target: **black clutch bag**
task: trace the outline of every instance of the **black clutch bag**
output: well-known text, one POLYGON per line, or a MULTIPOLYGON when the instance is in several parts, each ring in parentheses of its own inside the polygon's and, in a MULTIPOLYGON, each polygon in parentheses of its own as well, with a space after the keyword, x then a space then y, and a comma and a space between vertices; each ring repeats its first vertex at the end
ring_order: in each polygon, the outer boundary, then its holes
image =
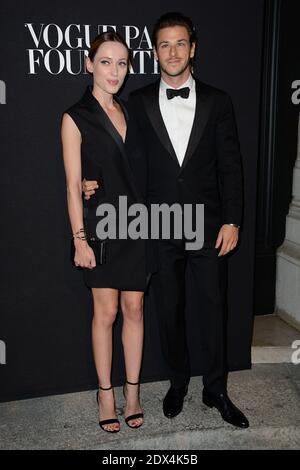
MULTIPOLYGON (((106 263, 106 241, 100 240, 95 238, 91 238, 87 240, 88 245, 91 247, 94 253, 95 257, 96 265, 102 265, 106 263)), ((70 252, 71 263, 75 266, 74 258, 75 256, 75 247, 74 242, 72 237, 71 242, 71 254, 70 252)), ((82 267, 76 266, 79 269, 83 269, 82 267)))

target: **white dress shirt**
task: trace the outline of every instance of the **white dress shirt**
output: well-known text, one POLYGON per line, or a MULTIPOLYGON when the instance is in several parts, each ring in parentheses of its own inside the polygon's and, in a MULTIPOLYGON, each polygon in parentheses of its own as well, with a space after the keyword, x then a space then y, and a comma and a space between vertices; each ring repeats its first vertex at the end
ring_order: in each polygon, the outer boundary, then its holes
POLYGON ((179 96, 168 99, 166 93, 166 88, 173 88, 161 79, 160 83, 159 98, 159 103, 160 109, 166 128, 180 165, 181 167, 185 155, 194 120, 196 104, 196 98, 195 81, 191 74, 187 81, 181 86, 179 88, 189 87, 190 89, 189 97, 186 99, 179 96))

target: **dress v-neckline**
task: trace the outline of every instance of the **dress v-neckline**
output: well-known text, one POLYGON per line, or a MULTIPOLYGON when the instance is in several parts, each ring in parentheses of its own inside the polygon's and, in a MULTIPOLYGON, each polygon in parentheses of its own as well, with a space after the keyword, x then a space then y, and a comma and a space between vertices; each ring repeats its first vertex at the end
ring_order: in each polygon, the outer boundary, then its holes
POLYGON ((119 105, 124 117, 126 125, 126 129, 124 141, 122 136, 116 127, 107 113, 96 98, 91 91, 91 94, 106 118, 107 122, 111 128, 115 135, 116 135, 123 145, 125 145, 128 131, 128 115, 126 110, 123 106, 119 99, 115 96, 114 95, 114 99, 119 105))
POLYGON ((122 135, 117 128, 110 117, 107 113, 102 107, 101 105, 100 105, 108 119, 113 128, 120 138, 123 144, 124 145, 125 145, 127 134, 127 121, 125 111, 122 106, 120 102, 114 96, 114 101, 119 105, 120 109, 123 114, 126 126, 124 140, 122 135))

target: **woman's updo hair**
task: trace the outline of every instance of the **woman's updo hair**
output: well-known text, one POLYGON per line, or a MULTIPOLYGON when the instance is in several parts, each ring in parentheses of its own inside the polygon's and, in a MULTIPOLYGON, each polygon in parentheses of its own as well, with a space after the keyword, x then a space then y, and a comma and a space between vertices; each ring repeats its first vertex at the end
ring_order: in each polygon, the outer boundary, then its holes
POLYGON ((96 36, 92 42, 88 55, 89 59, 93 62, 95 56, 99 48, 103 43, 108 42, 117 42, 122 44, 126 49, 128 53, 128 60, 129 66, 131 63, 131 52, 126 42, 117 32, 113 31, 108 31, 100 34, 96 36))

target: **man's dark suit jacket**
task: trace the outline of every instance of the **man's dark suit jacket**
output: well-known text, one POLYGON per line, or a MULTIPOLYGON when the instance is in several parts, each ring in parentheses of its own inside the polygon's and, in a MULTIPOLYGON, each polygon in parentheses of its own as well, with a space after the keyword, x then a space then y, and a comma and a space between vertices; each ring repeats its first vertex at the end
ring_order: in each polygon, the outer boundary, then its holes
POLYGON ((129 105, 135 116, 144 137, 147 151, 147 190, 149 203, 194 203, 204 204, 204 247, 214 247, 220 227, 226 223, 242 224, 243 191, 241 158, 232 102, 229 96, 223 91, 195 79, 196 85, 196 106, 194 122, 186 152, 182 166, 179 165, 175 152, 163 121, 159 106, 159 80, 152 84, 132 92, 129 98, 129 105))

